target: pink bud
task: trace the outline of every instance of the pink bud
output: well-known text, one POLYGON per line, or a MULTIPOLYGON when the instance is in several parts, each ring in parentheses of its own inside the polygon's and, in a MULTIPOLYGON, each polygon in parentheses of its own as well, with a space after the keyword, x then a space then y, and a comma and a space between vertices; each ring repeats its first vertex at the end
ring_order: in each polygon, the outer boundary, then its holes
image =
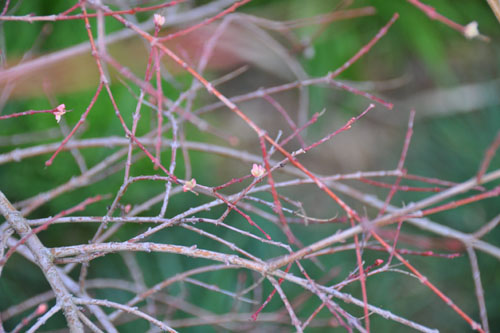
POLYGON ((196 185, 196 181, 193 177, 191 180, 185 182, 185 184, 183 186, 183 192, 191 191, 196 185))
POLYGON ((65 104, 60 104, 56 109, 53 113, 58 124, 60 122, 61 118, 61 116, 65 114, 67 112, 65 106, 65 104))
POLYGON ((43 304, 40 304, 37 308, 35 312, 38 316, 42 315, 47 311, 48 307, 49 306, 45 303, 41 303, 43 304))
POLYGON ((256 178, 258 178, 265 174, 265 169, 262 165, 254 163, 251 170, 251 174, 256 178))
POLYGON ((463 33, 466 38, 468 39, 472 39, 478 36, 479 36, 478 23, 475 21, 473 21, 471 22, 465 26, 463 33))
POLYGON ((164 25, 165 23, 165 17, 159 14, 154 14, 154 19, 153 19, 156 26, 160 27, 164 25))

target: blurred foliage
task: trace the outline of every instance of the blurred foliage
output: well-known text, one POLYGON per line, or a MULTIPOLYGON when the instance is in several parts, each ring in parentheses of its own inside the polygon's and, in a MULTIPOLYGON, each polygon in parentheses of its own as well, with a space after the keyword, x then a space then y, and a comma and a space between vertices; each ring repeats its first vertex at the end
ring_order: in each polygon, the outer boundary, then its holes
MULTIPOLYGON (((382 93, 387 100, 400 100, 423 91, 444 89, 468 83, 485 82, 498 78, 500 66, 500 26, 485 1, 426 1, 447 17, 462 24, 477 20, 480 31, 491 38, 491 43, 465 39, 462 35, 437 21, 433 21, 405 1, 358 0, 350 7, 374 6, 377 13, 373 16, 335 22, 326 28, 313 42, 314 58, 299 57, 309 76, 322 76, 340 66, 372 38, 396 11, 401 17, 381 41, 357 63, 341 75, 341 79, 357 81, 381 81, 408 76, 410 81, 407 85, 382 93)), ((450 113, 444 116, 419 117, 406 164, 409 172, 458 182, 468 179, 477 171, 485 150, 493 139, 500 123, 498 104, 464 113, 450 113)), ((376 305, 431 327, 441 327, 443 332, 466 331, 468 327, 458 316, 414 278, 386 273, 368 280, 368 299, 376 305)), ((45 168, 43 164, 48 155, 31 158, 28 162, 0 165, 0 188, 13 203, 48 190, 78 174, 78 167, 69 153, 59 155, 51 167, 45 168)), ((411 262, 468 313, 478 319, 478 313, 468 259, 464 256, 454 260, 435 258, 411 257, 411 262)), ((0 311, 45 290, 49 287, 38 270, 17 255, 7 263, 0 280, 0 311)), ((339 1, 255 0, 240 10, 273 19, 295 19, 329 12, 339 6, 339 1)), ((475 230, 498 213, 498 197, 468 207, 441 213, 433 217, 441 223, 466 231, 475 230)), ((97 193, 116 193, 122 182, 122 172, 103 181, 73 191, 46 204, 31 214, 30 218, 51 216, 97 193)), ((18 59, 30 49, 42 28, 44 23, 2 22, 0 27, 8 60, 18 59)), ((194 266, 196 259, 160 254, 138 254, 148 286, 194 266)), ((324 108, 337 110, 346 119, 367 103, 363 98, 318 87, 311 87, 311 114, 324 108)), ((37 52, 41 55, 88 40, 84 26, 80 20, 49 23, 52 30, 37 52)), ((490 327, 500 327, 500 281, 494 277, 500 275, 498 262, 491 257, 478 253, 489 313, 490 327)), ((88 119, 88 128, 80 137, 123 136, 123 132, 113 112, 108 98, 102 93, 88 119)), ((87 241, 98 226, 54 226, 39 236, 53 246, 87 241)), ((0 136, 45 130, 55 127, 52 115, 38 115, 1 121, 0 136)), ((95 92, 94 88, 51 97, 57 102, 76 109, 64 117, 71 129, 95 92)), ((88 277, 122 277, 128 274, 119 254, 113 254, 93 261, 88 277)), ((377 153, 377 161, 372 161, 373 169, 395 168, 406 128, 404 122, 400 126, 386 125, 394 132, 394 147, 377 153)), ((51 1, 21 1, 15 15, 34 13, 41 15, 57 13, 67 9, 68 1, 55 0, 51 1)), ((190 300, 217 313, 230 312, 230 302, 218 294, 200 288, 189 296, 190 300)), ((196 234, 177 229, 151 238, 167 242, 211 248, 213 243, 196 234)), ((339 267, 341 274, 329 283, 342 280, 355 266, 352 251, 319 258, 326 268, 339 267)), ((8 102, 1 114, 54 107, 46 97, 15 99, 8 102)), ((143 182, 134 185, 124 198, 124 202, 142 202, 163 189, 162 185, 143 182)), ((247 274, 246 285, 250 280, 250 273, 224 270, 202 278, 233 291, 240 274, 247 274)), ((114 80, 113 92, 129 125, 135 100, 122 84, 114 80)), ((217 170, 224 167, 208 154, 194 153, 190 156, 194 169, 217 170)), ((315 226, 316 233, 307 232, 307 227, 293 226, 307 244, 335 231, 337 226, 315 226)), ((172 197, 167 215, 172 216, 194 205, 192 195, 188 193, 172 197)), ((401 326, 373 315, 373 332, 404 332, 401 326)), ((91 149, 82 151, 89 166, 94 165, 116 150, 91 149)), ((195 174, 199 183, 213 185, 227 181, 222 170, 216 177, 210 172, 195 174)), ((135 321, 119 327, 121 332, 137 332, 148 330, 144 322, 135 321)), ((256 256, 268 258, 282 254, 269 246, 251 249, 256 256)), ((150 174, 154 172, 149 162, 144 159, 133 168, 134 175, 150 174)), ((98 297, 126 301, 127 292, 95 292, 98 297)), ((254 244, 237 234, 220 235, 245 248, 254 244)), ((121 230, 115 239, 124 239, 147 227, 143 226, 130 226, 127 231, 121 230)), ((91 205, 84 212, 89 215, 102 215, 108 203, 91 205)), ((212 135, 188 130, 190 140, 213 141, 212 135)), ((139 133, 146 132, 151 121, 149 112, 143 112, 139 133)), ((60 328, 64 320, 61 314, 48 322, 44 329, 60 328)), ((325 121, 314 125, 312 133, 325 133, 332 125, 325 121)), ((392 118, 393 112, 408 115, 408 110, 397 105, 394 111, 380 111, 383 117, 392 118)), ((364 256, 367 264, 386 255, 367 250, 364 256)), ((286 282, 283 287, 291 299, 302 291, 286 282)), ((394 202, 417 200, 420 196, 406 193, 395 197, 394 202)), ((188 87, 192 79, 184 74, 174 79, 180 87, 188 87)), ((316 32, 317 26, 298 29, 299 36, 305 38, 316 32)), ((314 298, 301 312, 304 317, 320 304, 314 298)), ((230 215, 231 222, 246 230, 250 230, 238 215, 230 215)), ((282 307, 281 300, 276 296, 265 311, 272 311, 282 307)), ((172 99, 179 94, 174 86, 165 85, 165 94, 172 99)), ((212 332, 210 326, 181 329, 185 332, 212 332)), ((111 32, 121 29, 119 24, 107 18, 106 29, 111 32)), ((274 239, 285 240, 280 231, 265 224, 274 239)), ((491 242, 500 239, 498 228, 484 239, 491 242)), ((359 283, 344 289, 359 297, 359 283)), ((347 304, 346 310, 361 317, 362 310, 347 304)), ((172 296, 186 291, 182 285, 171 287, 172 296)), ((404 233, 427 235, 410 227, 403 227, 404 233)), ((306 262, 306 269, 314 274, 318 267, 306 262)), ((492 162, 491 169, 500 167, 498 155, 492 162)), ((8 329, 22 317, 4 323, 8 329)), ((265 282, 264 297, 273 289, 265 282)), ((0 153, 11 151, 15 147, 0 147, 0 153)), ((55 142, 51 139, 40 138, 36 143, 55 142)), ((329 311, 322 311, 318 317, 329 318, 329 311)), ((184 175, 183 165, 179 163, 178 174, 184 175)), ((199 195, 196 205, 207 199, 199 195)), ((170 158, 168 152, 162 156, 164 162, 170 158)), ((156 215, 158 205, 151 209, 156 215)))

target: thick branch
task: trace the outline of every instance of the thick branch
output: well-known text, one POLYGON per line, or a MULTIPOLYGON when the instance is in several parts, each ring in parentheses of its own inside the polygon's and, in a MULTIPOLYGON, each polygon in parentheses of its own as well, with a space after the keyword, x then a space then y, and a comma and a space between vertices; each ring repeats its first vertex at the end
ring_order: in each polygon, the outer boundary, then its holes
MULTIPOLYGON (((33 255, 37 264, 42 270, 45 276, 56 296, 58 303, 61 307, 65 315, 70 332, 75 333, 80 332, 84 333, 83 326, 78 315, 79 311, 73 301, 71 295, 65 286, 60 275, 57 271, 55 266, 52 262, 52 256, 36 235, 31 235, 25 243, 33 255)), ((22 237, 31 233, 31 229, 28 223, 22 216, 20 212, 16 210, 0 190, 0 211, 6 219, 11 227, 22 237)))

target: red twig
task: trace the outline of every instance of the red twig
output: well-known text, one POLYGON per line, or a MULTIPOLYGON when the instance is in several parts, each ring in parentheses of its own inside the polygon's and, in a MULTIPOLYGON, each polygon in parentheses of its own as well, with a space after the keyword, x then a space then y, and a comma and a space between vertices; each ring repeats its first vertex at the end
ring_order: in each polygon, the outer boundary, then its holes
POLYGON ((382 99, 369 93, 362 91, 350 86, 340 82, 333 80, 329 79, 328 82, 331 85, 347 91, 354 94, 364 97, 382 105, 388 109, 391 110, 394 106, 393 104, 382 99))
POLYGON ((318 119, 323 113, 323 112, 319 113, 315 113, 308 122, 303 125, 299 128, 295 130, 294 131, 292 134, 283 140, 281 141, 281 145, 284 146, 291 140, 296 136, 302 131, 306 128, 315 123, 318 119))
MULTIPOLYGON (((297 127, 295 123, 290 117, 285 109, 273 98, 270 95, 264 94, 263 98, 273 106, 285 119, 290 127, 294 132, 294 133, 297 132, 297 139, 298 139, 300 143, 302 148, 305 148, 305 143, 302 137, 297 130, 297 127)), ((283 142, 281 146, 284 146, 283 142)))
POLYGON ((299 268, 300 272, 304 275, 309 282, 310 286, 313 288, 314 293, 322 300, 322 304, 312 313, 306 322, 304 322, 303 328, 305 328, 308 323, 317 315, 322 308, 326 305, 328 309, 335 317, 341 326, 345 328, 348 332, 352 332, 352 329, 345 322, 341 317, 336 309, 332 305, 332 303, 329 298, 325 297, 325 296, 317 287, 315 281, 311 279, 311 278, 304 268, 297 259, 295 262, 299 268))
MULTIPOLYGON (((409 174, 405 174, 401 176, 403 178, 412 180, 419 181, 431 184, 435 184, 443 186, 450 187, 457 185, 459 183, 439 179, 435 178, 425 177, 417 175, 409 174)), ((484 187, 480 186, 478 186, 474 187, 475 190, 484 191, 484 187)))
MULTIPOLYGON (((396 252, 403 255, 411 255, 427 257, 435 257, 440 258, 453 259, 462 255, 462 254, 458 252, 446 254, 447 253, 436 253, 431 250, 424 251, 420 251, 398 248, 400 249, 392 249, 396 252)), ((338 252, 352 249, 352 245, 341 245, 337 247, 328 248, 314 253, 308 256, 305 256, 306 260, 308 258, 320 256, 337 253, 338 252)), ((365 245, 364 249, 387 252, 385 248, 381 246, 371 245, 365 245)), ((388 233, 384 233, 380 232, 377 234, 382 235, 386 238, 389 237, 388 233)), ((447 242, 440 238, 439 240, 442 246, 446 246, 443 243, 447 242)), ((410 237, 413 241, 416 236, 413 235, 405 237, 410 237)), ((430 244, 422 247, 427 248, 433 244, 430 244)), ((391 236, 393 234, 397 234, 397 230, 396 232, 391 232, 391 236)), ((414 244, 412 245, 419 246, 419 244, 414 244)), ((403 238, 401 237, 395 237, 398 238, 403 238)))
POLYGON ((263 158, 267 175, 268 182, 271 188, 271 192, 273 197, 274 205, 274 211, 278 214, 282 227, 287 238, 289 242, 293 244, 300 245, 299 241, 297 239, 293 234, 288 224, 284 215, 281 203, 279 199, 278 195, 273 178, 265 145, 265 141, 263 137, 260 137, 259 139, 263 158))
MULTIPOLYGON (((156 83, 157 91, 156 95, 157 109, 157 131, 156 154, 155 169, 157 169, 161 163, 161 143, 162 139, 163 111, 163 101, 162 78, 160 68, 161 50, 157 48, 153 48, 152 51, 154 55, 155 61, 154 65, 156 74, 156 83)), ((154 36, 156 38, 161 27, 158 23, 155 26, 155 31, 154 36)))
POLYGON ((331 80, 336 77, 348 68, 358 60, 365 54, 385 35, 389 29, 399 17, 399 13, 395 13, 386 25, 382 27, 376 35, 364 46, 353 56, 341 66, 328 76, 331 80))
MULTIPOLYGON (((408 126, 403 147, 397 167, 397 170, 401 172, 401 176, 398 176, 395 182, 391 187, 391 189, 388 194, 381 209, 379 211, 378 216, 382 216, 386 210, 397 190, 401 190, 399 185, 402 179, 402 176, 405 175, 407 170, 404 169, 404 163, 406 158, 410 143, 413 132, 413 127, 415 115, 415 110, 411 110, 409 119, 408 126)), ((390 253, 387 263, 387 266, 389 266, 392 260, 397 245, 398 239, 402 225, 404 219, 400 219, 397 226, 396 233, 393 243, 392 250, 390 253)))
POLYGON ((1 13, 0 12, 0 16, 4 16, 8 10, 9 4, 10 4, 10 0, 6 0, 4 7, 1 13))
MULTIPOLYGON (((273 289, 273 290, 264 302, 251 316, 252 320, 256 321, 260 313, 265 307, 272 299, 275 293, 276 293, 276 289, 273 289)), ((289 263, 285 270, 286 274, 290 270, 292 263, 289 263)), ((284 280, 285 279, 281 278, 278 280, 278 284, 281 285, 281 284, 284 280)))
POLYGON ((255 227, 264 234, 265 237, 269 240, 271 240, 271 237, 257 224, 252 220, 250 216, 246 214, 237 207, 232 203, 226 199, 221 195, 215 191, 213 191, 214 195, 228 205, 229 207, 237 212, 247 220, 249 224, 255 227))
MULTIPOLYGON (((485 41, 489 41, 488 37, 481 35, 476 29, 474 32, 470 32, 470 25, 464 26, 459 24, 442 15, 436 11, 436 9, 428 5, 423 4, 418 0, 406 0, 426 14, 430 19, 439 21, 464 35, 465 37, 470 38, 478 37, 485 41)), ((475 22, 471 23, 474 24, 475 22)))
MULTIPOLYGON (((56 108, 44 110, 32 110, 6 115, 0 116, 0 120, 12 118, 16 118, 18 117, 30 115, 44 113, 50 113, 54 115, 55 114, 61 111, 58 106, 56 108)), ((69 110, 64 110, 64 112, 69 112, 69 110)))
POLYGON ((491 161, 495 155, 496 151, 499 149, 500 145, 500 132, 499 130, 496 137, 490 146, 487 150, 484 157, 479 170, 476 177, 479 184, 481 183, 481 179, 482 177, 486 172, 489 166, 491 161))
POLYGON ((66 16, 70 13, 74 11, 78 8, 80 7, 79 1, 78 0, 75 4, 63 12, 58 15, 61 16, 66 16))
POLYGON ((18 333, 34 319, 42 315, 47 311, 48 307, 47 303, 42 303, 38 305, 38 306, 34 311, 24 318, 21 321, 11 332, 12 333, 18 333))
MULTIPOLYGON (((411 255, 427 257, 436 257, 440 258, 453 259, 461 256, 461 254, 459 253, 452 253, 448 254, 440 253, 434 253, 436 252, 430 250, 428 251, 417 251, 406 249, 395 249, 394 251, 400 254, 405 255, 403 254, 411 255)), ((383 247, 377 246, 365 246, 366 249, 377 251, 385 251, 387 250, 383 247)))
POLYGON ((373 180, 362 177, 358 180, 364 183, 372 185, 383 188, 387 188, 394 189, 398 191, 411 192, 439 192, 444 190, 443 188, 437 187, 413 187, 404 185, 400 185, 396 183, 394 184, 390 184, 373 180))
POLYGON ((389 266, 391 263, 396 249, 400 234, 402 225, 404 220, 402 219, 401 218, 398 222, 394 238, 392 246, 392 251, 390 252, 388 260, 386 265, 389 266))
MULTIPOLYGON (((403 147, 397 167, 397 170, 400 171, 403 175, 406 174, 406 170, 403 169, 409 147, 413 133, 413 127, 415 115, 415 110, 411 110, 406 134, 404 143, 403 147)), ((396 180, 395 184, 392 186, 390 191, 384 203, 384 205, 379 212, 380 217, 385 211, 387 207, 390 203, 397 190, 398 190, 399 184, 402 178, 400 175, 396 180)))
POLYGON ((474 202, 493 197, 500 196, 500 186, 499 186, 487 192, 486 192, 460 200, 455 201, 442 205, 432 208, 424 210, 418 215, 418 217, 425 216, 446 210, 454 208, 474 202))
POLYGON ((68 142, 78 129, 81 125, 82 126, 86 119, 90 111, 94 105, 98 97, 102 90, 103 86, 102 80, 99 84, 95 94, 94 95, 89 105, 85 111, 80 118, 80 119, 77 124, 73 127, 72 131, 67 135, 58 148, 49 159, 45 163, 46 166, 50 166, 55 158, 63 148, 66 143, 68 142))
POLYGON ((235 178, 221 185, 214 187, 213 188, 214 191, 218 191, 231 185, 236 183, 240 183, 245 180, 253 176, 250 175, 246 175, 240 178, 235 178))
MULTIPOLYGON (((394 251, 394 256, 396 256, 400 262, 404 264, 409 270, 419 278, 421 282, 429 288, 449 306, 456 312, 470 325, 472 329, 484 333, 484 331, 481 327, 481 325, 476 322, 465 313, 449 298, 444 294, 436 287, 424 276, 407 261, 398 253, 394 251)), ((386 243, 383 239, 374 232, 371 232, 372 236, 389 252, 391 249, 390 245, 386 243)))
POLYGON ((374 104, 370 104, 362 113, 355 117, 353 117, 348 121, 347 121, 345 125, 340 128, 327 136, 316 142, 312 144, 303 150, 308 151, 329 140, 338 134, 342 132, 350 129, 354 123, 375 107, 375 105, 374 104))
POLYGON ((199 23, 174 33, 168 35, 164 37, 159 38, 159 42, 164 42, 172 39, 177 37, 185 35, 201 27, 209 24, 236 10, 238 8, 251 1, 252 0, 243 0, 238 2, 237 2, 232 5, 211 18, 208 18, 199 23))
POLYGON ((428 17, 434 20, 437 20, 462 33, 463 33, 463 26, 457 23, 438 13, 435 8, 432 7, 428 5, 426 5, 422 3, 418 0, 406 0, 426 14, 428 17))

